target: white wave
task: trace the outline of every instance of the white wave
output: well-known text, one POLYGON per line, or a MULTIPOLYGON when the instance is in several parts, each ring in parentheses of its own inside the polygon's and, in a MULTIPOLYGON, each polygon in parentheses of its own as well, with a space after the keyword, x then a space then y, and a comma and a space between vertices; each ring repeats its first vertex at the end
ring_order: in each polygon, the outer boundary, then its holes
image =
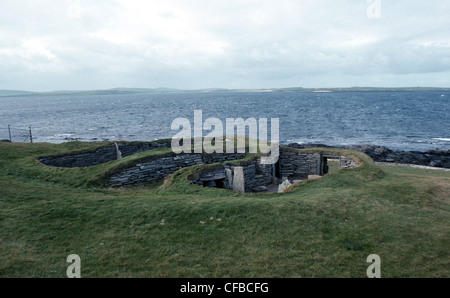
POLYGON ((450 142, 450 138, 433 138, 433 140, 437 140, 450 142))

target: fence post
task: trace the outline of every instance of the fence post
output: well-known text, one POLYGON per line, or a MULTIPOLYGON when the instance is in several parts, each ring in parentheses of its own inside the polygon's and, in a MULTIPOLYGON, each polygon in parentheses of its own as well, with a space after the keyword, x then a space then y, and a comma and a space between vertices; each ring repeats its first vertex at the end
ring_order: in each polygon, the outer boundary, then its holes
POLYGON ((31 126, 29 128, 30 139, 30 143, 33 143, 32 135, 31 126))
POLYGON ((11 133, 10 125, 8 123, 8 127, 9 137, 10 142, 12 142, 11 133))

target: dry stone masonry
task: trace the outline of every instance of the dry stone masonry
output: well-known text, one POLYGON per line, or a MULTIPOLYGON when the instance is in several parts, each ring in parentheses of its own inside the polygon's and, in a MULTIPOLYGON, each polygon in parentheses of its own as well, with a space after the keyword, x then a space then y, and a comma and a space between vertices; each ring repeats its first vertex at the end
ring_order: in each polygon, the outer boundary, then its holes
POLYGON ((183 168, 195 165, 203 165, 215 163, 222 163, 226 161, 239 159, 244 157, 245 153, 239 154, 180 154, 170 153, 162 156, 158 156, 139 161, 139 162, 112 175, 109 179, 109 186, 124 186, 160 180, 180 169, 183 168))
POLYGON ((118 157, 125 157, 133 154, 158 148, 170 148, 171 144, 169 140, 166 142, 141 142, 119 143, 113 144, 93 150, 80 153, 61 156, 52 156, 39 158, 39 161, 46 165, 57 167, 73 168, 74 167, 84 167, 96 165, 118 159, 118 157))
MULTIPOLYGON (((328 172, 327 158, 339 158, 340 168, 351 168, 357 166, 353 160, 348 157, 323 155, 319 153, 313 153, 299 152, 291 148, 281 146, 279 159, 277 163, 272 165, 261 164, 261 159, 256 157, 252 160, 239 160, 245 157, 246 153, 224 153, 202 154, 198 153, 190 154, 186 153, 178 154, 171 152, 144 158, 114 172, 108 179, 108 185, 115 187, 128 186, 148 182, 160 180, 182 168, 198 165, 218 164, 215 166, 201 168, 188 178, 191 182, 200 186, 209 187, 224 188, 243 193, 254 192, 267 192, 270 185, 275 185, 276 190, 283 184, 283 189, 296 181, 324 175, 328 172), (232 163, 224 163, 228 161, 236 161, 232 163)), ((118 159, 140 152, 152 150, 158 148, 170 148, 170 141, 159 141, 157 142, 145 142, 115 143, 89 151, 70 155, 43 157, 39 159, 44 164, 57 167, 82 167, 91 166, 118 159)))
POLYGON ((257 192, 265 190, 265 186, 272 183, 274 175, 273 168, 271 165, 262 165, 259 158, 248 163, 247 161, 240 164, 233 165, 229 164, 223 165, 210 171, 207 171, 199 175, 194 175, 190 178, 191 182, 201 186, 213 187, 230 189, 240 193, 249 192, 257 192))
POLYGON ((286 150, 280 150, 280 159, 279 169, 281 174, 279 175, 283 178, 302 179, 307 179, 309 175, 323 175, 327 173, 328 169, 326 159, 321 154, 317 153, 301 153, 294 150, 284 149, 286 150))
POLYGON ((357 167, 356 163, 351 159, 347 157, 341 156, 339 158, 339 168, 352 168, 357 167))
POLYGON ((201 186, 224 188, 243 193, 254 192, 267 192, 270 185, 275 185, 275 191, 282 192, 295 182, 303 180, 322 176, 328 172, 327 158, 331 157, 340 160, 340 168, 352 168, 357 166, 355 162, 349 158, 341 156, 325 156, 319 153, 305 153, 283 147, 281 146, 279 160, 275 165, 262 165, 260 159, 255 159, 249 164, 245 162, 241 164, 233 165, 228 164, 217 167, 208 171, 204 171, 189 178, 191 182, 201 186))

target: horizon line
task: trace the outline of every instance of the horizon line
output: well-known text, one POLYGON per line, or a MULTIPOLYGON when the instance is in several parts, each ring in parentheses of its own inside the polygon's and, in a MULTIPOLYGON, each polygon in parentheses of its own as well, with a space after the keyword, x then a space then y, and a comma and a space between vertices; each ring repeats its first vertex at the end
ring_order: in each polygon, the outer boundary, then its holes
POLYGON ((196 91, 234 91, 257 90, 287 90, 291 89, 318 90, 316 91, 323 90, 358 89, 450 89, 450 87, 417 86, 398 86, 394 87, 372 86, 362 86, 340 87, 308 87, 292 86, 290 87, 266 87, 244 88, 231 88, 213 87, 207 88, 187 89, 167 87, 117 87, 101 89, 65 89, 41 91, 37 91, 20 89, 0 89, 0 92, 20 92, 41 94, 44 93, 73 92, 82 92, 105 91, 115 91, 113 90, 122 91, 120 90, 127 91, 137 90, 148 91, 164 91, 168 92, 187 91, 191 92, 196 91))

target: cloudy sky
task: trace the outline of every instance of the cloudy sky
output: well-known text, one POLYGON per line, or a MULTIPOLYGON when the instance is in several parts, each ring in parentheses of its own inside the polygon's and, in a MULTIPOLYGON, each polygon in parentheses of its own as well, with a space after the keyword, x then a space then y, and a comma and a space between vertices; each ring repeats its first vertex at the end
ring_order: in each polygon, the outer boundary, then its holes
POLYGON ((425 86, 450 87, 450 0, 444 0, 238 0, 18 0, 0 0, 0 89, 12 89, 42 91, 61 90, 104 89, 118 87, 140 87, 151 88, 164 87, 188 89, 215 88, 325 87, 374 86, 425 86))

